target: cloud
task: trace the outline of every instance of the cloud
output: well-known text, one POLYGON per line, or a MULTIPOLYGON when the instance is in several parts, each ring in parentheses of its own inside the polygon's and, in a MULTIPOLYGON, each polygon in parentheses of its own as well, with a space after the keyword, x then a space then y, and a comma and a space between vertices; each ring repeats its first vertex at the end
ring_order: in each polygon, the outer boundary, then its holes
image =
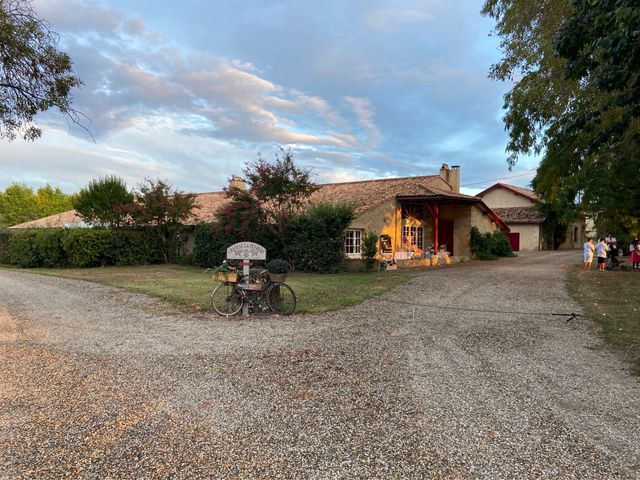
POLYGON ((110 35, 119 33, 142 39, 150 40, 154 37, 148 32, 144 22, 141 18, 136 16, 128 18, 120 12, 102 5, 75 0, 33 0, 33 6, 38 15, 53 25, 55 30, 78 33, 91 31, 105 35, 110 35))
MULTIPOLYGON (((111 135, 162 116, 169 118, 182 117, 193 119, 192 124, 181 130, 188 135, 220 138, 241 144, 246 142, 284 144, 294 143, 343 148, 357 144, 357 139, 347 131, 349 127, 347 121, 326 99, 299 89, 277 84, 262 75, 252 63, 211 54, 181 49, 169 42, 158 42, 151 48, 143 44, 129 41, 126 31, 146 31, 144 24, 135 20, 131 21, 119 13, 94 5, 87 5, 77 10, 86 15, 81 28, 76 22, 63 23, 68 29, 65 39, 69 52, 79 65, 78 71, 86 86, 76 94, 75 107, 92 119, 92 134, 104 141, 111 135), (108 36, 92 37, 98 32, 109 32, 108 36)), ((63 8, 64 0, 56 0, 57 8, 63 8)), ((66 7, 75 6, 77 2, 71 1, 66 7)))
POLYGON ((402 24, 411 23, 422 23, 430 21, 434 18, 433 14, 422 10, 381 9, 369 11, 364 17, 364 21, 367 26, 373 29, 390 30, 397 27, 402 24))
POLYGON ((160 2, 95 2, 79 0, 34 0, 35 8, 61 36, 60 48, 69 53, 85 86, 74 94, 74 107, 91 117, 95 145, 86 133, 73 127, 65 133, 65 122, 53 111, 38 116, 45 135, 36 145, 21 144, 2 149, 0 180, 27 177, 83 186, 97 172, 122 170, 138 183, 147 172, 190 190, 219 188, 260 150, 266 153, 280 145, 293 147, 297 160, 317 170, 321 179, 345 179, 432 174, 444 162, 463 165, 463 182, 485 171, 506 171, 504 150, 505 140, 500 110, 505 86, 486 80, 488 66, 497 57, 496 46, 485 38, 490 26, 478 14, 479 5, 438 0, 360 0, 330 3, 321 8, 309 0, 274 2, 247 0, 240 11, 232 2, 194 2, 190 9, 160 2), (55 158, 56 168, 46 168, 46 157, 55 158), (10 170, 5 169, 9 150, 13 159, 10 170), (19 167, 31 158, 35 160, 21 173, 19 167))
POLYGON ((373 105, 369 99, 365 98, 347 96, 343 99, 352 109, 356 115, 358 125, 360 125, 366 133, 367 137, 367 144, 372 148, 376 148, 380 143, 382 136, 379 129, 374 122, 375 112, 373 105))

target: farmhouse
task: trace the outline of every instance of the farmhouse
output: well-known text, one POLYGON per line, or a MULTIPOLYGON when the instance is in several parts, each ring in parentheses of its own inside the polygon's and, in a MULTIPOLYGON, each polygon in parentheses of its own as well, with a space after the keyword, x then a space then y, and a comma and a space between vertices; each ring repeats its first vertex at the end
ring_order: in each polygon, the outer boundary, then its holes
MULTIPOLYGON (((514 251, 535 251, 552 248, 551 244, 547 246, 543 238, 542 228, 545 218, 538 208, 542 201, 532 190, 503 183, 497 183, 477 194, 501 219, 510 229, 509 238, 511 246, 514 251)), ((580 248, 589 230, 589 221, 583 216, 578 216, 569 227, 566 240, 557 248, 562 249, 580 248)))
POLYGON ((397 260, 405 260, 417 256, 435 246, 443 246, 453 256, 469 256, 470 229, 475 225, 482 232, 492 232, 498 229, 508 233, 509 229, 491 209, 479 198, 460 193, 460 167, 443 164, 438 175, 396 178, 322 185, 312 198, 313 202, 342 201, 353 203, 357 216, 346 232, 345 251, 348 258, 361 258, 361 240, 365 232, 372 231, 380 235, 380 249, 383 256, 397 260))
MULTIPOLYGON (((348 258, 360 258, 362 237, 371 230, 380 236, 380 252, 383 257, 401 261, 426 255, 431 248, 442 247, 453 256, 469 256, 470 229, 474 226, 484 233, 500 230, 508 234, 509 228, 485 203, 482 198, 460 194, 460 167, 443 164, 437 175, 421 176, 326 184, 322 185, 311 197, 312 203, 331 202, 349 202, 355 209, 356 217, 346 232, 345 253, 348 258)), ((216 213, 228 200, 224 191, 196 194, 197 211, 189 224, 214 221, 216 213)), ((32 228, 79 227, 86 226, 73 210, 19 225, 10 228, 32 228)), ((237 177, 232 177, 230 185, 237 188, 244 188, 244 182, 237 177)))

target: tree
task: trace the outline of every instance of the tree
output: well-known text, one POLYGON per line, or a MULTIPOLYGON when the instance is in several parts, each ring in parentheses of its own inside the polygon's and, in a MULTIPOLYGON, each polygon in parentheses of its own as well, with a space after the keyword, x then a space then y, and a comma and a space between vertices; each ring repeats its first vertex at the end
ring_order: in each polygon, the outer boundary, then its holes
POLYGON ((233 240, 232 243, 239 241, 255 241, 255 239, 250 237, 254 236, 263 229, 266 224, 264 211, 262 210, 258 201, 248 192, 240 190, 234 190, 231 194, 231 201, 226 204, 219 209, 216 215, 217 222, 214 227, 219 230, 226 236, 233 240))
POLYGON ((363 236, 362 241, 362 255, 364 259, 365 270, 372 270, 375 265, 375 261, 378 251, 378 244, 379 236, 373 231, 369 231, 363 236))
POLYGON ((34 193, 33 189, 23 184, 14 183, 8 187, 4 192, 0 191, 0 226, 9 226, 37 219, 72 209, 71 196, 64 193, 57 186, 55 189, 48 184, 40 188, 34 193))
POLYGON ((0 192, 0 226, 10 226, 25 222, 39 218, 34 200, 34 194, 32 189, 23 184, 13 183, 2 192, 0 192))
POLYGON ((497 19, 496 31, 501 38, 503 59, 491 68, 490 77, 499 80, 515 80, 514 86, 505 97, 505 125, 510 138, 507 146, 509 166, 513 166, 521 154, 541 153, 543 157, 533 184, 536 192, 547 202, 557 205, 579 202, 582 208, 591 213, 605 213, 599 218, 616 218, 620 224, 628 224, 630 217, 640 214, 640 187, 636 179, 640 170, 639 131, 638 48, 638 13, 631 0, 558 0, 541 2, 536 0, 486 0, 482 13, 497 19))
POLYGON ((59 187, 53 188, 51 185, 47 184, 45 186, 38 189, 35 193, 33 199, 38 216, 40 218, 73 209, 73 195, 64 194, 59 187))
POLYGON ((55 107, 76 124, 79 113, 71 107, 71 90, 82 85, 81 80, 72 72, 72 62, 67 54, 57 50, 58 36, 50 28, 49 24, 38 17, 27 0, 0 0, 0 138, 12 140, 19 136, 26 140, 34 140, 40 137, 43 132, 33 122, 37 113, 55 107))
POLYGON ((133 202, 133 194, 128 190, 125 182, 119 177, 113 175, 90 181, 86 188, 81 189, 77 195, 73 200, 73 207, 84 221, 98 225, 108 227, 115 227, 122 226, 125 222, 126 215, 119 207, 133 202))
MULTIPOLYGON (((279 150, 273 163, 269 163, 259 153, 257 161, 247 164, 243 172, 249 187, 249 194, 255 198, 265 218, 266 225, 269 227, 283 246, 285 242, 284 234, 286 226, 293 219, 295 215, 308 205, 310 195, 319 188, 311 181, 311 172, 295 165, 293 154, 290 150, 279 150)), ((229 191, 232 196, 235 192, 229 191)))
POLYGON ((156 238, 163 254, 165 263, 169 263, 173 258, 173 254, 177 246, 178 237, 183 230, 183 223, 191 217, 195 208, 195 194, 186 194, 176 190, 165 181, 159 179, 155 182, 147 179, 138 186, 134 194, 134 202, 119 207, 120 212, 129 215, 134 225, 148 230, 150 234, 156 238))
POLYGON ((334 273, 338 270, 345 256, 344 245, 344 232, 355 216, 353 207, 348 204, 342 204, 321 203, 312 206, 303 212, 296 215, 286 227, 287 241, 285 252, 296 269, 309 272, 334 273))

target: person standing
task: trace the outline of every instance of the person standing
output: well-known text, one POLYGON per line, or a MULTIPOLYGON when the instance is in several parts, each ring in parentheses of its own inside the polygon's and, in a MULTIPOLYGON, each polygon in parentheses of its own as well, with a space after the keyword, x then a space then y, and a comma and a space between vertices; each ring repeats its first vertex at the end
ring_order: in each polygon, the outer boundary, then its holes
POLYGON ((584 243, 583 248, 584 271, 590 270, 592 263, 595 248, 592 237, 588 237, 586 242, 584 243))
POLYGON ((630 246, 630 260, 632 264, 632 271, 638 272, 640 268, 640 243, 638 238, 635 238, 630 246))
POLYGON ((606 271, 607 252, 608 248, 605 239, 605 237, 601 237, 596 247, 596 251, 598 264, 598 271, 606 271))

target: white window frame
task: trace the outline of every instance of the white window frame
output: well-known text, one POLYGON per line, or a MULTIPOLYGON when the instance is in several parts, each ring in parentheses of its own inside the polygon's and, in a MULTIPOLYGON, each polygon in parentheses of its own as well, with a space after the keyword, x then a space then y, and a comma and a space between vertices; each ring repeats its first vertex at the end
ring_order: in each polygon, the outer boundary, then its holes
POLYGON ((418 248, 424 251, 424 226, 420 225, 415 225, 405 224, 402 228, 402 242, 403 246, 408 245, 406 241, 407 237, 411 239, 411 246, 414 248, 418 248))
POLYGON ((358 259, 362 257, 361 246, 362 248, 362 242, 363 230, 359 229, 346 229, 345 232, 344 248, 345 254, 347 258, 351 258, 358 259))

